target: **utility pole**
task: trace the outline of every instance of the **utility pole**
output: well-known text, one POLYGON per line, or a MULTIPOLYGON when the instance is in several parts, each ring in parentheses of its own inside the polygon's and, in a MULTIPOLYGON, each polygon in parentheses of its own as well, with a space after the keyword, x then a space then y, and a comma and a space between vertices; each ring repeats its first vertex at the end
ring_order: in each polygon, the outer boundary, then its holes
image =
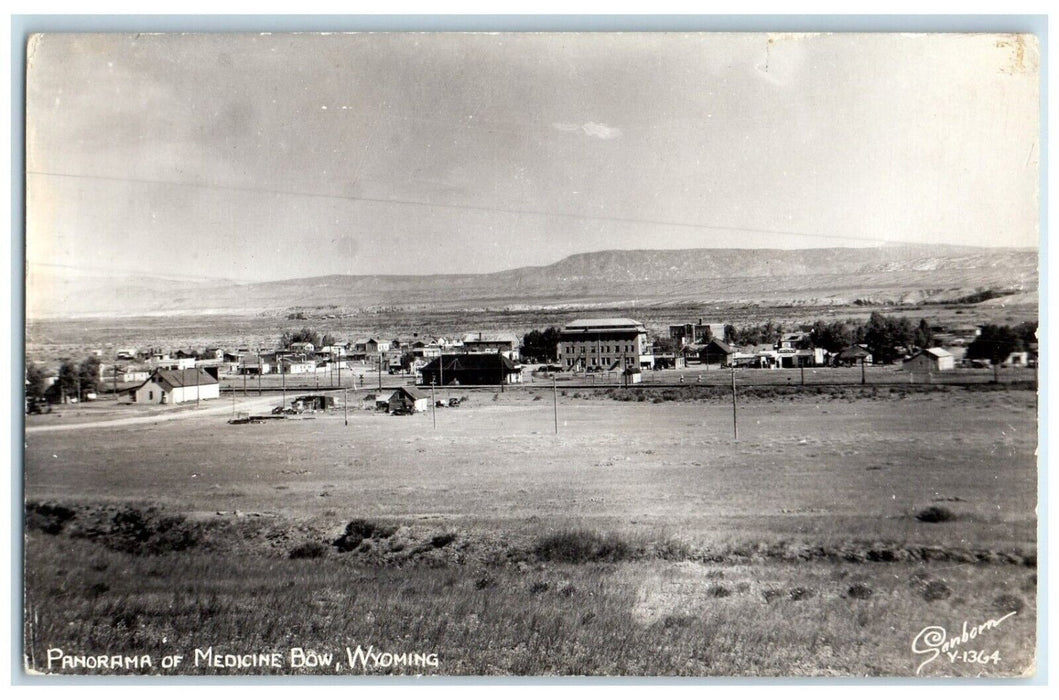
POLYGON ((260 352, 257 356, 258 362, 258 374, 257 372, 258 379, 259 399, 262 394, 262 379, 263 367, 260 352))
POLYGON ((347 393, 345 388, 343 388, 343 399, 344 419, 344 423, 348 428, 348 406, 347 393))
POLYGON ((735 372, 735 367, 733 363, 731 373, 732 402, 733 414, 733 426, 734 440, 738 441, 737 407, 735 372))
POLYGON ((553 372, 553 404, 554 426, 555 434, 558 434, 557 403, 557 387, 555 374, 553 372))
POLYGON ((383 357, 381 350, 378 357, 378 388, 381 392, 382 386, 381 372, 383 357))
POLYGON ((805 369, 804 365, 800 365, 800 373, 801 377, 800 382, 803 387, 805 384, 805 373, 804 369, 805 369))
POLYGON ((861 383, 862 385, 866 384, 866 379, 865 358, 862 357, 861 360, 862 376, 861 383))
POLYGON ((199 407, 200 393, 200 385, 199 378, 200 370, 196 365, 193 369, 195 375, 196 397, 196 409, 200 408, 199 407))
POLYGON ((433 428, 436 429, 436 405, 434 387, 436 386, 432 380, 431 385, 431 396, 432 416, 433 428))
POLYGON ((281 407, 285 407, 286 403, 285 373, 281 359, 279 363, 281 377, 282 393, 282 400, 281 407))

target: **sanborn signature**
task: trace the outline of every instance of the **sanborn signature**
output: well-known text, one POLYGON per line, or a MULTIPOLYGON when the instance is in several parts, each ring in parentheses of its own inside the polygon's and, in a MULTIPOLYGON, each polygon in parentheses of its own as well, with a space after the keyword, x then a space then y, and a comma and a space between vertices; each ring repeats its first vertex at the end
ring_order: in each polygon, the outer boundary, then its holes
MULTIPOLYGON (((968 621, 963 621, 962 633, 950 635, 945 628, 938 626, 929 626, 922 629, 912 641, 912 652, 918 655, 930 655, 917 667, 916 676, 926 666, 944 653, 954 663, 960 655, 959 647, 976 639, 984 633, 997 627, 1006 620, 1015 615, 1015 610, 995 619, 991 619, 975 626, 969 626, 968 621)), ((988 655, 983 652, 973 652, 971 661, 983 663, 995 656, 994 663, 999 661, 998 652, 988 655)), ((962 653, 965 657, 972 652, 966 652, 962 653)))

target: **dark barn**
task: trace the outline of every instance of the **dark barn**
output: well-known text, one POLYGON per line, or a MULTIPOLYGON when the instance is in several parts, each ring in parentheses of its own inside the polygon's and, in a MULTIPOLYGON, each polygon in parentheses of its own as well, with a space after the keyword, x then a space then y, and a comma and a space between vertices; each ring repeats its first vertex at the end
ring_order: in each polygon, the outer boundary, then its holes
POLYGON ((419 384, 424 385, 436 384, 438 386, 454 384, 465 385, 492 385, 517 383, 521 382, 521 370, 508 358, 499 354, 470 354, 444 355, 431 361, 421 371, 422 378, 419 384))

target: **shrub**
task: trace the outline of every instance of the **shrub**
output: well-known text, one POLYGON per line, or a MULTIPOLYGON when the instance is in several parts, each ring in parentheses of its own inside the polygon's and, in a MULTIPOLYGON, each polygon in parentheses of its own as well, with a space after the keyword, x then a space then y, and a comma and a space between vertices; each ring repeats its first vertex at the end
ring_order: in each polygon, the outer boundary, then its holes
POLYGON ((364 519, 354 519, 347 524, 345 531, 345 535, 356 535, 364 539, 369 538, 373 536, 377 528, 376 524, 364 519))
POLYGON ((322 543, 316 542, 307 542, 290 549, 289 556, 290 559, 315 559, 325 557, 327 552, 326 548, 322 543))
POLYGON ((793 601, 803 600, 812 597, 814 594, 814 590, 801 587, 796 587, 789 590, 788 593, 789 598, 793 601))
POLYGON ((545 592, 550 588, 549 584, 545 581, 538 581, 531 584, 528 591, 532 594, 539 594, 545 592))
POLYGON ((60 505, 41 503, 31 503, 26 505, 26 530, 38 530, 50 535, 56 535, 60 533, 68 521, 72 520, 76 514, 72 509, 60 505))
POLYGON ((1008 593, 997 596, 993 601, 993 608, 998 612, 1005 614, 1012 612, 1019 613, 1024 609, 1025 605, 1024 601, 1018 596, 1008 593))
POLYGON ((863 600, 871 597, 873 593, 872 589, 863 583, 857 583, 849 587, 847 593, 850 598, 863 600))
POLYGON ((923 593, 923 598, 928 601, 934 601, 948 599, 952 594, 952 590, 944 581, 930 581, 925 587, 923 593))
POLYGON ((363 539, 360 535, 346 533, 342 535, 333 541, 332 544, 338 551, 343 552, 353 551, 359 547, 363 541, 363 539))
POLYGON ((430 545, 436 549, 445 547, 453 542, 457 539, 457 535, 454 533, 447 533, 435 536, 431 540, 430 545))
POLYGON ((731 595, 731 591, 726 587, 722 585, 715 584, 708 587, 707 591, 707 595, 717 598, 723 598, 731 595))
POLYGON ((579 530, 557 532, 539 539, 533 552, 540 560, 573 563, 595 562, 602 561, 615 562, 634 558, 637 552, 629 543, 613 535, 602 536, 595 532, 579 530))
POLYGON ((398 527, 382 525, 360 518, 349 521, 343 534, 331 543, 341 552, 348 552, 357 549, 366 539, 387 539, 397 532, 398 527))
POLYGON ((488 576, 482 576, 476 580, 474 585, 476 590, 482 590, 496 587, 497 585, 495 578, 488 576))
POLYGON ((939 506, 930 506, 916 514, 916 519, 922 522, 931 523, 937 523, 950 521, 956 518, 954 513, 946 508, 939 506))

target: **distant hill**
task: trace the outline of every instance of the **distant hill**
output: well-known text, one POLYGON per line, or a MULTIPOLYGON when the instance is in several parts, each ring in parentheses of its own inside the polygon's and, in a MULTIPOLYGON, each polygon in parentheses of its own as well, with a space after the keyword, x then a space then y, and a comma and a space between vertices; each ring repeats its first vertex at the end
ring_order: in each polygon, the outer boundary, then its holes
MULTIPOLYGON (((396 308, 409 309, 500 309, 687 305, 714 302, 777 304, 921 303, 955 300, 987 289, 1011 294, 1011 301, 1035 304, 1038 281, 1038 252, 1030 249, 898 245, 872 248, 836 248, 792 250, 720 249, 606 251, 573 255, 547 266, 527 267, 486 274, 366 276, 338 275, 248 284, 229 282, 172 280, 149 277, 91 277, 52 271, 31 274, 27 292, 27 314, 29 318, 219 313, 238 314, 278 313, 300 308, 334 307, 338 311, 396 308)), ((989 303, 1003 303, 1004 296, 989 303)))

